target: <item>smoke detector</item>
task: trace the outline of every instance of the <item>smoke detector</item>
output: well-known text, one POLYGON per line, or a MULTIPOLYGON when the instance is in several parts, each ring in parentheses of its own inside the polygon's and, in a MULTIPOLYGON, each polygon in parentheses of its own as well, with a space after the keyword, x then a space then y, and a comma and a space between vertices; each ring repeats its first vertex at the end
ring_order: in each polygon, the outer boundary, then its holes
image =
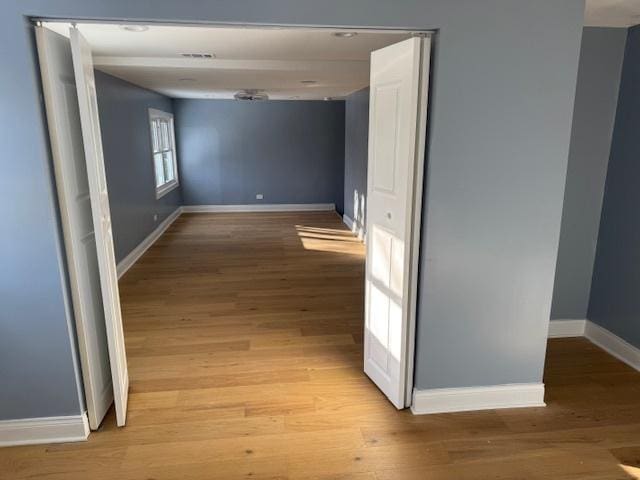
POLYGON ((267 94, 259 90, 255 89, 247 89, 237 92, 234 96, 235 100, 240 100, 259 101, 268 100, 269 98, 267 94))

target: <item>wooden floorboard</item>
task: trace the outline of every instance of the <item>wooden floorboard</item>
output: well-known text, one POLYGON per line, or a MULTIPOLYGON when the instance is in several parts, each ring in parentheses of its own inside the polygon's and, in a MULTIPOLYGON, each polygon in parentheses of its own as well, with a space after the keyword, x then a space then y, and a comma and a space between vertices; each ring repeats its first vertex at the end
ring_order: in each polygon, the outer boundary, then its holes
POLYGON ((127 427, 116 429, 113 410, 87 442, 0 449, 0 479, 333 479, 390 480, 567 479, 608 480, 640 478, 640 374, 583 339, 558 339, 549 341, 545 374, 547 407, 421 416, 394 409, 362 372, 364 246, 346 230, 335 213, 184 214, 120 281, 131 387, 127 427))

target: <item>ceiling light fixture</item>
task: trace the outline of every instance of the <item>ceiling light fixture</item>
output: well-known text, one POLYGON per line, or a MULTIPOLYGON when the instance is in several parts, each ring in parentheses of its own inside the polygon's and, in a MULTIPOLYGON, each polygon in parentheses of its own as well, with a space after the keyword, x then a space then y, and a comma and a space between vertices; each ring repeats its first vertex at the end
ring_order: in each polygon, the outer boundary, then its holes
POLYGON ((333 100, 333 97, 327 96, 326 96, 322 99, 325 101, 329 101, 333 100))
POLYGON ((180 78, 179 81, 182 82, 195 82, 195 79, 193 78, 180 78))
POLYGON ((334 32, 331 34, 335 37, 342 38, 352 38, 356 36, 357 36, 357 32, 334 32))
POLYGON ((120 25, 120 28, 127 31, 131 32, 135 32, 137 33, 146 31, 150 28, 149 27, 145 25, 127 24, 122 24, 124 25, 120 25))
POLYGON ((301 83, 307 85, 313 85, 317 83, 317 81, 315 80, 301 80, 300 84, 301 83))
POLYGON ((262 101, 270 99, 267 94, 259 90, 255 89, 247 89, 239 91, 234 95, 234 99, 238 100, 251 101, 262 101))

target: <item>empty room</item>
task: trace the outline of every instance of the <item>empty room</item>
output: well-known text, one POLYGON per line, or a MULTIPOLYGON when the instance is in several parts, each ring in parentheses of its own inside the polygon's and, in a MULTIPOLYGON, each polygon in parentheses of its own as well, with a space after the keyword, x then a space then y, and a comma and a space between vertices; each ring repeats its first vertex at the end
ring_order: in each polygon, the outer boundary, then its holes
POLYGON ((505 1, 348 2, 180 2, 27 0, 3 7, 2 92, 2 184, 0 256, 0 478, 134 478, 393 479, 452 478, 613 479, 640 478, 640 349, 636 294, 638 220, 634 217, 640 62, 640 4, 630 0, 505 1))

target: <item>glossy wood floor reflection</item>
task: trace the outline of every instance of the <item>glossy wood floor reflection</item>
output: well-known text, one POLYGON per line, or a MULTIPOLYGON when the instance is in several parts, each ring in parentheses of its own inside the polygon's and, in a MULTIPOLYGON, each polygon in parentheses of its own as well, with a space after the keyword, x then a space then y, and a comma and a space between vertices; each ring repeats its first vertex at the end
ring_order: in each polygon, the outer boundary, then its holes
POLYGON ((581 339, 550 340, 545 376, 548 407, 425 416, 396 411, 362 373, 362 323, 364 247, 345 230, 335 213, 304 213, 296 214, 184 214, 123 279, 121 287, 131 383, 128 426, 118 430, 111 411, 100 430, 83 443, 0 449, 0 478, 91 479, 375 479, 454 480, 503 479, 634 479, 640 471, 640 374, 581 339))

